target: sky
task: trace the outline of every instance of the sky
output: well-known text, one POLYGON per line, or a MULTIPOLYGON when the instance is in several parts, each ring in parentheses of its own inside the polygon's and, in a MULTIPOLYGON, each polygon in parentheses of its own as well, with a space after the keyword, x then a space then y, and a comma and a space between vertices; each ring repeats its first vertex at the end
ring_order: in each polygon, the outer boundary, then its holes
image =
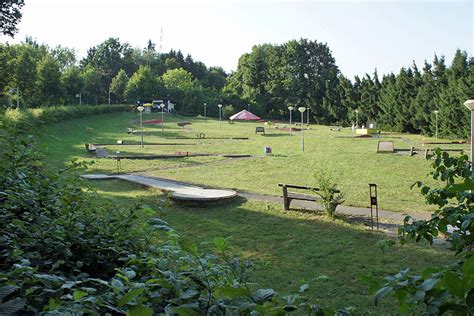
POLYGON ((115 37, 136 47, 145 47, 149 39, 156 43, 156 48, 162 47, 162 53, 173 49, 182 51, 184 55, 189 54, 196 60, 204 62, 208 66, 222 66, 227 72, 236 71, 240 55, 251 52, 252 46, 266 43, 281 44, 293 39, 305 38, 328 44, 341 72, 350 78, 377 70, 379 74, 398 72, 401 67, 409 67, 414 61, 421 69, 425 60, 432 61, 435 54, 445 57, 449 64, 457 48, 462 49, 473 55, 474 41, 474 0, 456 1, 407 1, 328 1, 306 0, 296 1, 264 0, 173 0, 25 0, 19 31, 13 40, 4 36, 0 36, 0 42, 19 43, 29 35, 39 42, 53 46, 60 45, 76 49, 78 56, 85 56, 88 48, 97 45, 110 37, 115 37))

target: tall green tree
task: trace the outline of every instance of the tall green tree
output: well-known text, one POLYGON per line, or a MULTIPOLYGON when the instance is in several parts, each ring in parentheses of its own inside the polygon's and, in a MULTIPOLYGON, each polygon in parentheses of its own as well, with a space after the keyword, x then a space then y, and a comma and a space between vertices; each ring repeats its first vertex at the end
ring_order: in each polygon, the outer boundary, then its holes
POLYGON ((21 20, 22 16, 21 10, 24 5, 24 0, 2 0, 0 7, 0 33, 7 36, 14 37, 15 33, 18 31, 17 26, 21 20))
POLYGON ((36 49, 30 45, 23 45, 20 49, 19 54, 15 61, 14 80, 13 84, 15 89, 19 88, 20 94, 20 104, 30 106, 35 102, 34 98, 37 93, 36 89, 37 71, 37 65, 38 63, 37 56, 34 51, 36 49))
POLYGON ((115 100, 119 103, 124 102, 125 98, 125 96, 124 98, 125 92, 129 79, 126 73, 122 68, 118 73, 113 79, 110 86, 110 90, 113 95, 114 100, 115 100))
MULTIPOLYGON (((62 74, 61 78, 62 84, 64 88, 65 98, 65 104, 79 104, 79 98, 75 96, 83 93, 84 87, 84 78, 81 74, 79 67, 73 66, 66 69, 62 74)), ((82 94, 81 97, 82 99, 82 94)))
POLYGON ((160 97, 162 94, 162 85, 152 73, 149 66, 141 66, 132 76, 128 82, 126 86, 125 92, 125 96, 129 102, 135 102, 140 99, 145 98, 149 98, 160 97))
POLYGON ((84 84, 83 85, 83 90, 82 99, 84 103, 91 104, 99 104, 99 99, 102 91, 102 85, 100 73, 98 70, 91 66, 87 66, 83 71, 82 75, 84 84))
POLYGON ((162 77, 164 85, 167 89, 174 90, 172 89, 184 90, 192 88, 193 84, 193 81, 191 73, 181 68, 177 69, 173 69, 169 70, 165 73, 164 73, 162 77))
POLYGON ((46 105, 59 104, 64 92, 61 80, 60 66, 58 62, 54 57, 48 54, 39 62, 37 69, 37 79, 36 83, 37 87, 38 99, 41 105, 46 105))

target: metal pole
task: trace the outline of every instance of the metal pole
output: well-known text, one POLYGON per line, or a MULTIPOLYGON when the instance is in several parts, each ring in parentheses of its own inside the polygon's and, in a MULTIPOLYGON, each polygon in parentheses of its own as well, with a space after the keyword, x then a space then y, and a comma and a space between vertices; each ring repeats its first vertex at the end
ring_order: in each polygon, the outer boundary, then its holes
POLYGON ((204 103, 204 117, 206 121, 207 116, 206 109, 207 103, 204 103))
POLYGON ((292 110, 290 110, 290 138, 292 135, 292 110))
POLYGON ((435 111, 436 123, 435 122, 436 126, 436 134, 435 132, 436 136, 435 134, 436 139, 438 139, 438 113, 439 112, 435 111))
POLYGON ((110 93, 110 89, 109 87, 108 96, 108 105, 110 105, 111 101, 110 95, 111 91, 110 93))
POLYGON ((161 116, 162 120, 161 121, 162 133, 164 130, 164 104, 161 104, 161 109, 162 109, 161 113, 162 111, 161 116))
POLYGON ((221 107, 219 107, 219 128, 221 128, 221 107))
POLYGON ((248 111, 250 111, 250 104, 248 104, 248 111))
POLYGON ((308 127, 309 127, 309 106, 308 108, 308 112, 307 119, 306 119, 308 127))
POLYGON ((301 112, 301 123, 302 139, 302 152, 304 152, 304 127, 303 123, 304 124, 303 120, 304 114, 304 112, 301 112))
POLYGON ((143 126, 142 115, 142 111, 140 111, 140 117, 141 133, 141 145, 142 149, 144 147, 143 132, 143 126))
POLYGON ((19 109, 19 88, 17 85, 17 109, 19 109))
POLYGON ((473 160, 474 154, 473 150, 474 146, 474 112, 472 109, 471 111, 471 172, 471 179, 473 179, 474 181, 474 173, 473 160))
POLYGON ((356 110, 356 127, 359 128, 358 121, 358 110, 356 110))

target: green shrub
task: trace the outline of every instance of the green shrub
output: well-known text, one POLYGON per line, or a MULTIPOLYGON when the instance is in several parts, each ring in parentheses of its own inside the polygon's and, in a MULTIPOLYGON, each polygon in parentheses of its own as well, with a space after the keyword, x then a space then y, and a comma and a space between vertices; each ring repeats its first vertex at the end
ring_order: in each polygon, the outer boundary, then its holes
POLYGON ((57 106, 29 109, 7 109, 1 116, 1 124, 3 127, 15 129, 20 132, 30 130, 42 125, 74 118, 83 117, 100 114, 124 111, 128 111, 132 109, 130 105, 101 105, 97 106, 57 106))
POLYGON ((400 312, 404 313, 430 315, 474 315, 474 258, 473 254, 474 242, 474 182, 472 178, 472 168, 467 156, 463 154, 458 157, 453 157, 437 148, 434 156, 432 177, 445 185, 438 188, 432 188, 419 181, 412 186, 421 188, 421 193, 425 196, 427 203, 439 207, 432 215, 431 220, 415 220, 409 216, 405 217, 403 226, 399 230, 401 242, 428 240, 431 244, 436 237, 444 235, 450 243, 451 248, 457 255, 456 261, 450 265, 442 267, 427 266, 421 275, 413 274, 406 268, 395 275, 387 276, 383 285, 378 289, 375 299, 376 305, 384 297, 392 293, 396 298, 400 312))
POLYGON ((321 198, 321 202, 327 215, 332 218, 334 217, 337 206, 344 202, 344 196, 337 188, 337 182, 333 178, 333 176, 329 175, 326 171, 322 170, 315 171, 315 177, 319 190, 313 191, 321 198))

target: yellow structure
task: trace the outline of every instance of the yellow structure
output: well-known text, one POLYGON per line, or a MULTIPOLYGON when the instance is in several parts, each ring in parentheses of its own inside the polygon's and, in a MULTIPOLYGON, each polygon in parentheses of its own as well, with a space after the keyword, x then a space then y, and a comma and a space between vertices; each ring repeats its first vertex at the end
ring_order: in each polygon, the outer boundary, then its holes
POLYGON ((361 135, 368 135, 377 134, 377 129, 373 128, 360 128, 356 129, 356 134, 361 135))

